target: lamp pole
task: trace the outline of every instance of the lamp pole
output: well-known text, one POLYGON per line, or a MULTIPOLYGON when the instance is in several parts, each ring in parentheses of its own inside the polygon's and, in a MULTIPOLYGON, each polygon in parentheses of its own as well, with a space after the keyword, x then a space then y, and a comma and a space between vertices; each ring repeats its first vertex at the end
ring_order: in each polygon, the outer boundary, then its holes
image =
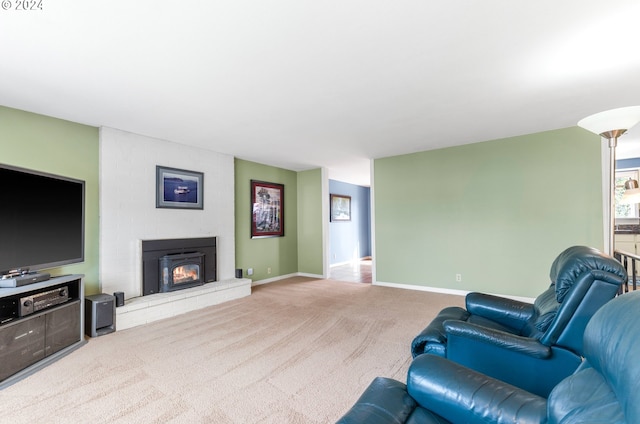
POLYGON ((608 254, 613 257, 615 248, 614 243, 615 221, 615 161, 616 157, 615 152, 618 138, 640 121, 640 106, 627 107, 610 110, 594 114, 583 119, 578 122, 579 126, 599 135, 604 138, 608 139, 610 154, 608 199, 610 209, 609 213, 608 246, 608 254))
POLYGON ((613 257, 615 248, 614 244, 615 222, 615 213, 616 209, 615 204, 615 174, 616 150, 618 137, 622 136, 626 131, 626 129, 619 129, 617 130, 612 130, 601 133, 600 136, 607 139, 610 153, 609 170, 609 190, 608 203, 610 207, 609 214, 609 223, 608 254, 613 257))

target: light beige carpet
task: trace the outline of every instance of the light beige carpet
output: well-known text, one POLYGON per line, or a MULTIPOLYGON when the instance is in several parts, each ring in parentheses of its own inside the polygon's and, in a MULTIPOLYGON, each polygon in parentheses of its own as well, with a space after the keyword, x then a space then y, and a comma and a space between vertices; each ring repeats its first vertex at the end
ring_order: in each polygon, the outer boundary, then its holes
POLYGON ((386 376, 405 381, 410 359, 410 341, 443 307, 463 303, 463 297, 359 284, 299 277, 255 287, 251 296, 169 319, 91 339, 88 344, 42 370, 0 392, 0 416, 3 422, 24 423, 333 423, 351 406, 375 376, 386 376))

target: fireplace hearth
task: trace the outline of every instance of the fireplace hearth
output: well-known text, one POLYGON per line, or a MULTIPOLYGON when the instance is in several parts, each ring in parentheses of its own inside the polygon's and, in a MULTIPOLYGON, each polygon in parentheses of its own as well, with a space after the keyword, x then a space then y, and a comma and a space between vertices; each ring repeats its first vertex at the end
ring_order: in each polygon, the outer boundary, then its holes
POLYGON ((143 295, 167 292, 198 286, 209 282, 216 281, 216 237, 207 238, 168 239, 156 240, 142 240, 143 295))

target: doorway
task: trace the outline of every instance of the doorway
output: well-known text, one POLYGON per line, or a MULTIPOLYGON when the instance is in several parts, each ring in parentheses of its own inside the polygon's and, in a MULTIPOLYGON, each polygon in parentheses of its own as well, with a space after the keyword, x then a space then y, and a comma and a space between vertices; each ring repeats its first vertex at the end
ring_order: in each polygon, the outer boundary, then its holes
POLYGON ((329 238, 329 279, 345 281, 371 283, 372 277, 371 221, 370 188, 330 179, 329 184, 330 209, 329 238))

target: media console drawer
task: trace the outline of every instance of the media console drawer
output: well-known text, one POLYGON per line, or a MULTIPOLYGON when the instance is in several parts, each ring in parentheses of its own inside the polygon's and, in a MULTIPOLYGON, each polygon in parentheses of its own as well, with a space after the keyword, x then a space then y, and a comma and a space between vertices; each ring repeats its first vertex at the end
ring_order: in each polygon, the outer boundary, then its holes
POLYGON ((0 305, 4 306, 4 320, 0 326, 0 389, 5 387, 35 372, 49 363, 70 352, 84 343, 83 329, 84 325, 84 293, 82 275, 74 275, 54 278, 47 281, 11 289, 0 289, 0 305), (47 305, 43 304, 42 309, 23 316, 12 312, 12 308, 18 310, 25 300, 36 301, 41 298, 47 300, 47 305), (49 302, 48 298, 53 292, 58 293, 64 288, 65 299, 49 302), (37 297, 42 293, 43 297, 37 297))
POLYGON ((20 320, 3 327, 0 331, 0 379, 4 379, 29 366, 45 358, 45 316, 41 315, 27 320, 20 320))

